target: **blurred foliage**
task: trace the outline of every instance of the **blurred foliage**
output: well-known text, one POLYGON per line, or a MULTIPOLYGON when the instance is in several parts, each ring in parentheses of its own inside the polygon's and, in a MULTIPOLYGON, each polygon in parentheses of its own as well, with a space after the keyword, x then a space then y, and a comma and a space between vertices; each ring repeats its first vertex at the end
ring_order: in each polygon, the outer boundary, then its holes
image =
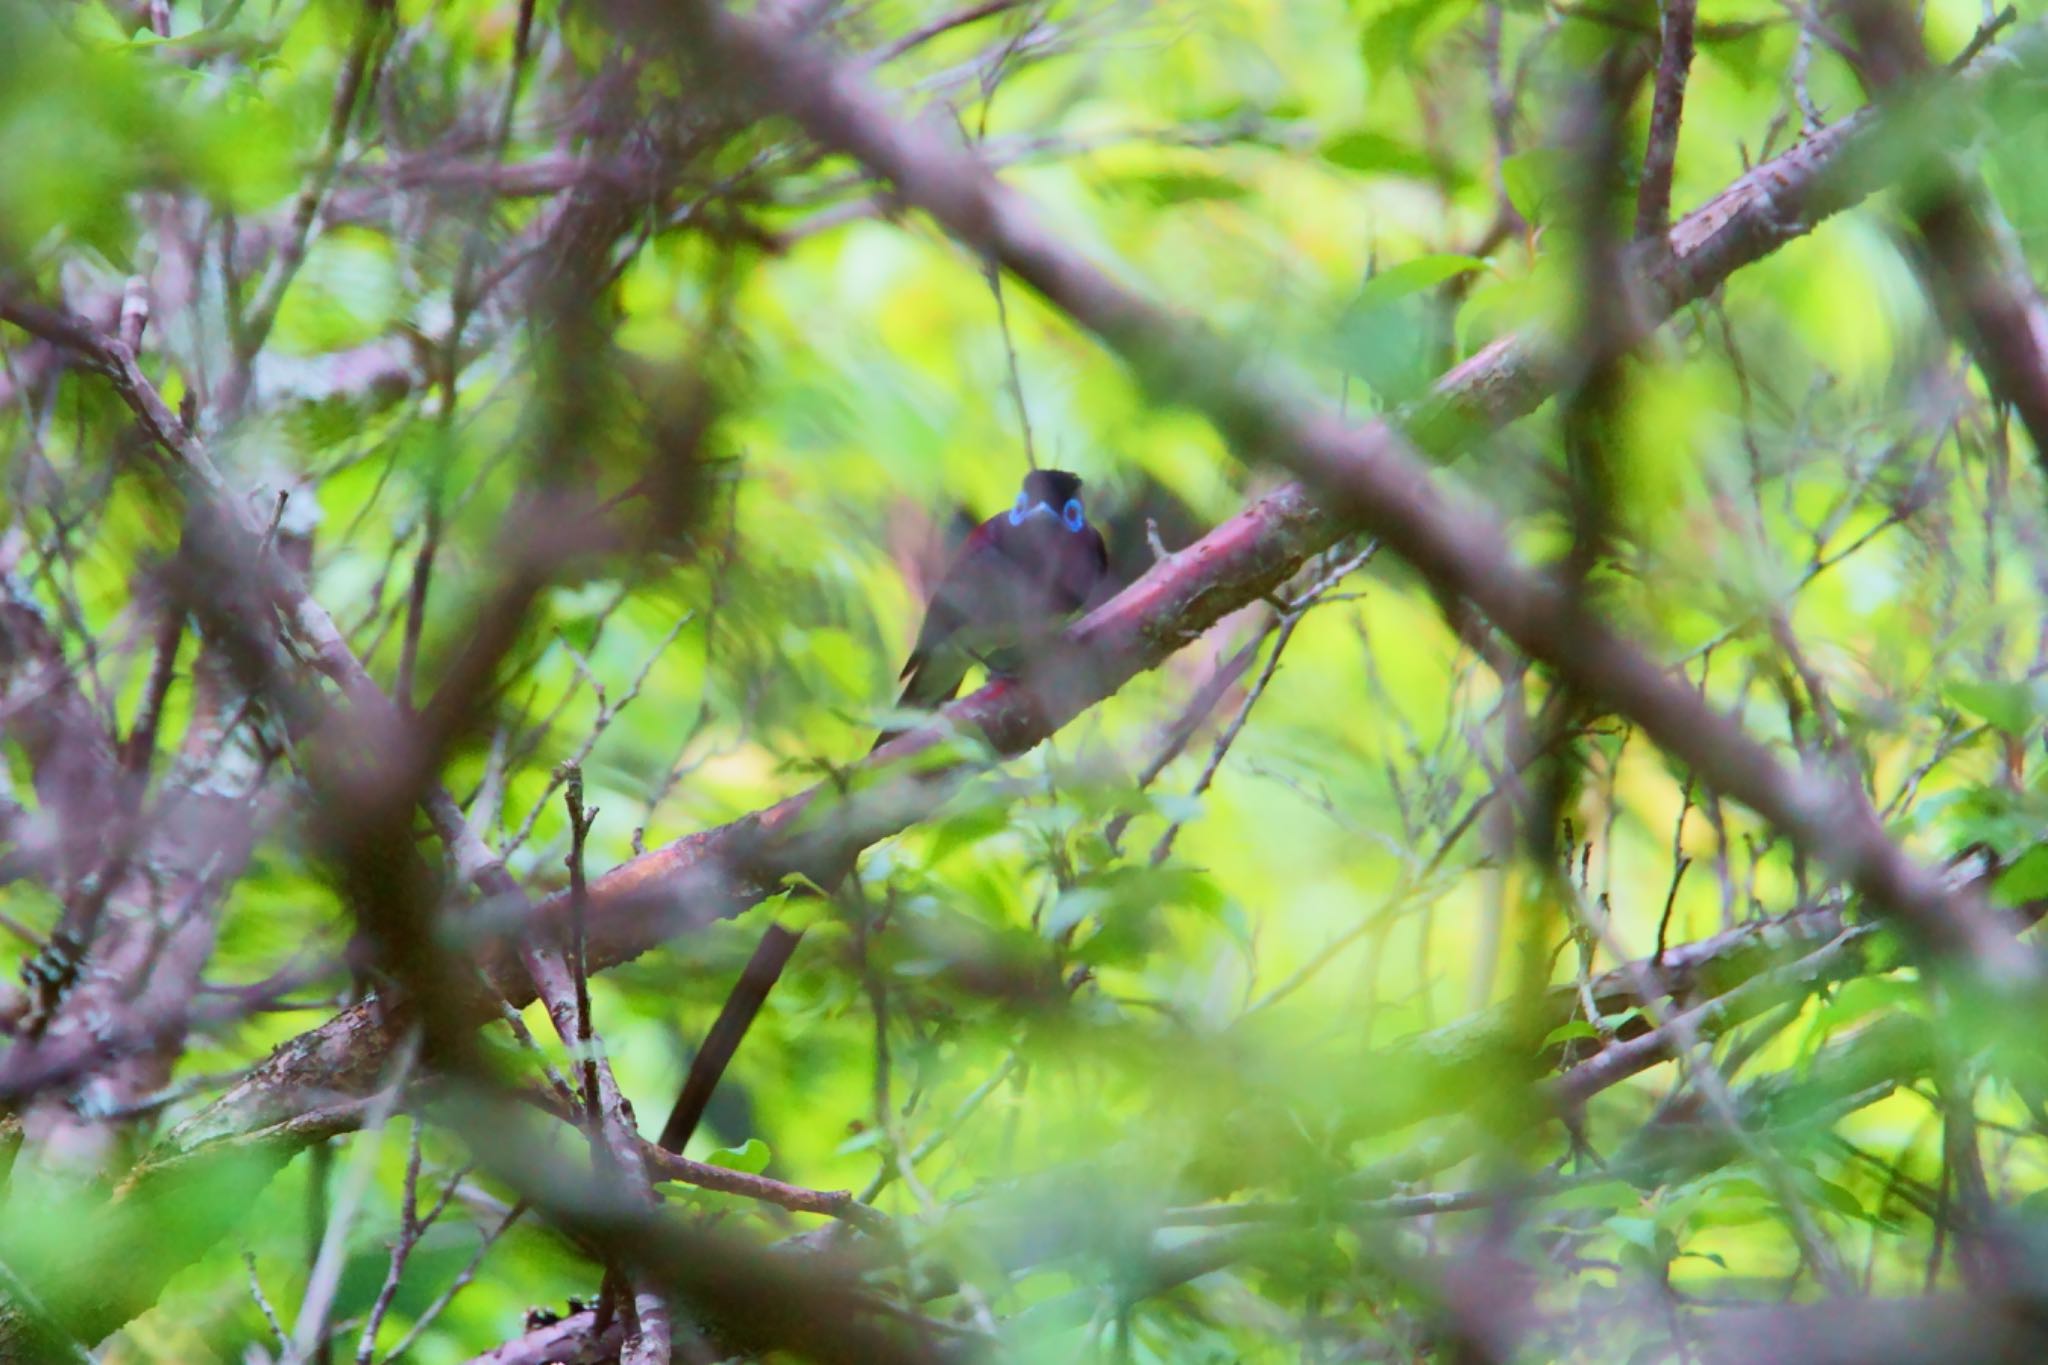
MULTIPOLYGON (((690 1154, 865 1198, 900 1221, 910 1279, 957 1286, 926 1306, 1032 1360, 1405 1360, 1448 1349, 1429 1259, 1478 1245, 1521 1262, 1547 1326, 1528 1358, 1660 1359, 1691 1314, 1813 1290, 1812 1235, 1878 1295, 1952 1282, 1944 1112, 1924 1028, 1938 1017, 1980 1126, 1966 1132, 1998 1205, 2036 1217, 2048 1179, 2038 1066, 1999 1060, 2004 1021, 1941 998, 1889 945, 1858 943, 1860 969, 1717 1032, 1708 1050, 1601 1092, 1569 1131, 1538 1088, 1553 1066, 1664 1015, 1667 1002, 1587 1016, 1573 987, 1666 945, 1845 900, 1842 889, 1609 717, 1570 736, 1563 869, 1526 867, 1500 808, 1508 709, 1542 705, 1542 677, 1497 677, 1410 569, 1382 555, 1305 613, 1261 692, 1262 655, 1147 790, 1134 782, 1197 687, 1271 625, 1254 606, 866 858, 807 938, 736 1061, 690 1154), (1519 1016, 1530 976, 1564 987, 1562 1015, 1519 1016), (1468 1189, 1521 1193, 1437 1212, 1413 1197, 1468 1189), (1257 702, 1205 789, 1192 794, 1235 713, 1257 702), (1700 1093, 1711 1082, 1749 1126, 1737 1144, 1700 1093)), ((437 545, 412 702, 432 696, 519 549, 505 527, 537 481, 648 504, 638 552, 573 564, 540 592, 483 724, 451 754, 444 779, 525 887, 561 887, 569 838, 557 766, 582 762, 595 870, 770 804, 866 752, 933 579, 966 525, 1008 504, 1026 463, 1017 388, 1038 463, 1078 470, 1126 579, 1148 567, 1147 522, 1176 549, 1271 485, 1193 416, 1151 405, 1120 366, 1018 284, 995 296, 979 263, 782 127, 702 112, 658 64, 631 85, 599 12, 542 1, 506 144, 493 145, 518 26, 513 0, 403 0, 240 409, 225 412, 238 308, 258 288, 324 142, 359 13, 339 0, 173 0, 160 37, 137 6, 0 0, 0 278, 23 279, 111 326, 128 275, 151 281, 143 367, 174 404, 187 396, 233 484, 311 541, 311 586, 381 683, 396 684, 420 545, 437 545), (518 265, 578 194, 486 191, 491 170, 634 159, 679 169, 628 204, 588 286, 600 339, 566 329, 518 265), (710 461, 690 488, 638 487, 650 454, 695 440, 710 461)), ((1981 843, 2009 862, 2007 900, 2040 898, 2048 521, 2031 452, 1938 325, 1882 197, 1791 243, 1680 316, 1626 368, 1608 610, 1781 754, 1854 772, 1903 844, 1932 861, 1981 843)), ((884 86, 958 124, 1072 243, 1363 417, 1395 410, 1488 343, 1526 324, 1577 325, 1564 115, 1597 56, 1655 31, 1656 6, 1377 0, 1078 6, 1051 0, 950 29, 877 67, 884 86)), ((52 370, 7 329, 8 514, 28 545, 16 573, 62 629, 97 711, 125 731, 150 671, 144 584, 179 544, 179 505, 99 376, 52 370)), ((348 1351, 385 1271, 414 1119, 297 1155, 102 1356, 111 1361, 236 1359, 276 1347, 251 1281, 291 1324, 307 1283, 315 1190, 361 1189, 332 1314, 348 1351)), ((350 919, 293 817, 276 823, 222 901, 209 989, 306 972, 283 1006, 202 1025, 142 1135, 163 1131, 345 998, 350 919)), ((1767 0, 1706 4, 1673 192, 1682 213, 1800 136, 1803 101, 1833 121, 1863 102, 1853 71, 1767 0)), ((753 911, 592 980, 604 1047, 650 1134, 768 917, 753 911)), ((531 1219, 500 1240, 406 1358, 458 1362, 517 1333, 526 1307, 594 1296, 602 1270, 531 1219)), ((460 1189, 412 1257, 379 1339, 388 1351, 467 1264, 506 1200, 451 1137, 422 1122, 423 1203, 460 1189)), ((1565 544, 1562 419, 1552 405, 1449 465, 1543 555, 1565 544)), ((2034 72, 1952 116, 2037 272, 2048 243, 2034 72)), ((815 1222, 737 1197, 669 1186, 670 1209, 768 1239, 815 1222)), ((947 7, 885 0, 835 13, 833 42, 876 53, 947 7)), ((118 1276, 122 1257, 61 1219, 6 1237, 6 1257, 80 1257, 118 1276)), ((1926 27, 1938 57, 1969 40, 1979 6, 1935 0, 1926 27)), ((56 922, 53 898, 16 881, 5 913, 32 934, 56 922)), ((196 718, 188 667, 169 694, 166 746, 196 718)), ((13 799, 33 806, 28 758, 8 751, 13 799)), ((1632 186, 1648 89, 1626 111, 1632 186)))

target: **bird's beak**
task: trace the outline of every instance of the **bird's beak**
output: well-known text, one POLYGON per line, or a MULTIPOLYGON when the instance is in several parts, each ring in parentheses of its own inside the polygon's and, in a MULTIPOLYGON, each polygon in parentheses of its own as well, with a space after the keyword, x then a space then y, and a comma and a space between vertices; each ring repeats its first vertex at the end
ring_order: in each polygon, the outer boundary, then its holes
POLYGON ((1058 520, 1060 515, 1046 502, 1041 501, 1028 508, 1013 508, 1009 515, 1009 520, 1012 525, 1021 525, 1025 520, 1042 516, 1058 520))

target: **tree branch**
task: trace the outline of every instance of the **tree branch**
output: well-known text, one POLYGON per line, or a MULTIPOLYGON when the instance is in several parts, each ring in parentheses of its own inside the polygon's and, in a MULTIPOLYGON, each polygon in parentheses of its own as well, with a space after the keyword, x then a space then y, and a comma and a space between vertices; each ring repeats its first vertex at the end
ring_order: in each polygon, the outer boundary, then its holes
MULTIPOLYGON (((1996 210, 1982 188, 1966 179, 1951 154, 1937 149, 1906 188, 1907 210, 1925 248, 1919 266, 1940 311, 1971 351, 1996 396, 2013 406, 2026 428, 2043 468, 2048 470, 2048 309, 2009 233, 2000 232, 1996 210)), ((1909 15, 1885 0, 1860 0, 1848 8, 1861 48, 1861 72, 1870 91, 1903 117, 1926 117, 1934 96, 1929 87, 1936 75, 1909 15)), ((1991 32, 2011 18, 2010 8, 1985 25, 1991 32)))
POLYGON ((1635 231, 1636 240, 1661 239, 1668 229, 1671 191, 1684 97, 1693 55, 1694 20, 1698 0, 1663 0, 1661 42, 1647 145, 1639 189, 1635 231))

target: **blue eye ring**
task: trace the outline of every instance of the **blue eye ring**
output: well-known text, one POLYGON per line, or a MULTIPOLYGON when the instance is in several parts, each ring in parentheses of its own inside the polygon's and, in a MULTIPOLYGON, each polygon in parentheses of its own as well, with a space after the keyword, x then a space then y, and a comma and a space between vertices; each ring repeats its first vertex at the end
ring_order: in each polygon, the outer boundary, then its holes
POLYGON ((1085 516, 1081 501, 1077 498, 1070 498, 1064 505, 1061 513, 1062 521, 1071 532, 1080 532, 1085 527, 1085 516))
POLYGON ((1009 525, 1016 526, 1021 525, 1025 518, 1029 504, 1029 499, 1027 494, 1020 492, 1015 504, 1008 514, 1009 525))

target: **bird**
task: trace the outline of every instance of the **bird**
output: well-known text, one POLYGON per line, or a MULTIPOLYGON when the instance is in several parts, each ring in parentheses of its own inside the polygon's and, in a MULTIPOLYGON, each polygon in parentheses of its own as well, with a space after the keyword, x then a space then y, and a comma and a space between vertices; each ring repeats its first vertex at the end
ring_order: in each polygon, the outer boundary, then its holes
MULTIPOLYGON (((955 696, 971 665, 981 663, 993 677, 1016 676, 1036 646, 1042 646, 1105 586, 1109 571, 1108 546, 1098 529, 1088 521, 1080 476, 1064 470, 1034 469, 1026 474, 1014 505, 975 527, 933 591, 914 647, 900 675, 904 685, 898 710, 932 709, 955 696)), ((877 748, 903 732, 887 729, 874 741, 877 748)))

